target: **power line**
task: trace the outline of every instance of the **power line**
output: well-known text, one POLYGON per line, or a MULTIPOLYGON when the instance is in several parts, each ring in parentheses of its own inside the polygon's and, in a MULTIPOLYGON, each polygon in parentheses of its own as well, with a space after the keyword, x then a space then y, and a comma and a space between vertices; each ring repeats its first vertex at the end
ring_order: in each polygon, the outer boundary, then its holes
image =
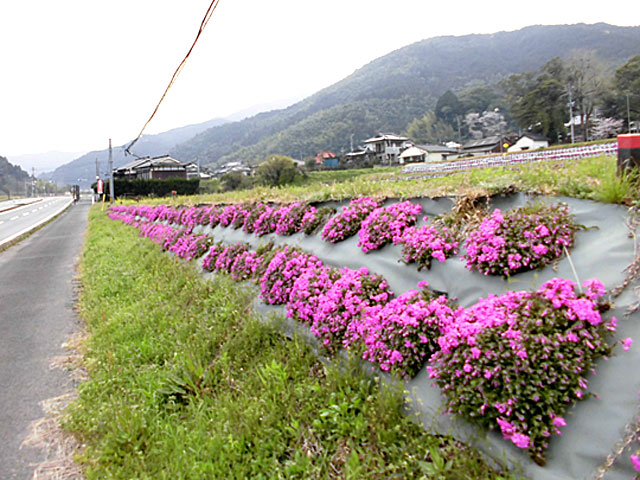
POLYGON ((138 135, 125 149, 126 154, 137 156, 130 151, 130 150, 140 138, 148 125, 156 114, 161 104, 165 98, 168 92, 173 85, 176 79, 184 67, 188 58, 191 54, 202 33, 206 27, 213 13, 218 5, 219 0, 212 0, 201 23, 199 30, 192 44, 187 53, 176 69, 169 83, 151 115, 142 128, 138 135))

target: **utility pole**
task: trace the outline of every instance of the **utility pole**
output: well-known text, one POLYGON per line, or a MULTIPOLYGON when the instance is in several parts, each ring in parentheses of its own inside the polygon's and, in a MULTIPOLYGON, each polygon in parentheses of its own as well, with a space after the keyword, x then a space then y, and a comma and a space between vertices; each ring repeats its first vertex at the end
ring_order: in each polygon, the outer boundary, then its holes
POLYGON ((35 197, 36 189, 36 182, 35 171, 35 167, 32 167, 32 197, 35 197))
POLYGON ((109 141, 109 184, 110 202, 112 206, 114 203, 114 192, 113 169, 112 146, 112 142, 110 138, 109 141))
POLYGON ((626 94, 626 104, 627 108, 628 126, 628 133, 631 133, 630 107, 629 96, 631 94, 627 93, 626 94))
POLYGON ((573 106, 572 93, 570 89, 569 90, 569 99, 570 117, 571 137, 571 142, 573 145, 574 141, 574 125, 573 106))

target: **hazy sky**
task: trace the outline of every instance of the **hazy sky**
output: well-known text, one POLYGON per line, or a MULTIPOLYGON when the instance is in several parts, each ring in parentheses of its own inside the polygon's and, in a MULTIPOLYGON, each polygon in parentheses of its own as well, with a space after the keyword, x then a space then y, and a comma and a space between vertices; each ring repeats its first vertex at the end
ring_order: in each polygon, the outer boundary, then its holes
MULTIPOLYGON (((516 3, 512 1, 344 0, 222 0, 185 68, 146 133, 154 133, 231 114, 254 105, 307 96, 342 79, 365 64, 400 47, 429 37, 515 30, 528 25, 605 22, 617 25, 638 25, 638 0, 605 2, 564 2, 543 0, 533 3, 516 3)), ((53 151, 86 151, 106 148, 110 136, 117 146, 134 138, 156 105, 173 72, 191 44, 210 0, 1 0, 0 11, 0 156, 53 151)))

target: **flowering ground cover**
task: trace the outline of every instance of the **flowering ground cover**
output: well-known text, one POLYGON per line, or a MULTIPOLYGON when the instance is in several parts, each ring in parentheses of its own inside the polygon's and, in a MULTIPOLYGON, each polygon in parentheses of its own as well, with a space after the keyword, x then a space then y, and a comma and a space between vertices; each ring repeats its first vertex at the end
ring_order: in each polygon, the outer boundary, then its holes
POLYGON ((599 300, 605 289, 598 280, 585 281, 583 293, 576 293, 577 285, 569 280, 555 279, 544 284, 536 292, 518 291, 482 299, 470 308, 458 310, 452 322, 445 326, 443 334, 438 340, 441 349, 432 356, 433 366, 428 367, 429 373, 446 397, 451 412, 490 428, 500 430, 505 438, 526 451, 538 463, 543 465, 550 438, 554 433, 560 435, 560 428, 566 424, 563 413, 569 405, 585 396, 588 384, 586 375, 594 369, 596 358, 610 355, 613 349, 606 340, 616 328, 616 319, 603 320, 599 300))
MULTIPOLYGON (((616 327, 615 317, 607 320, 600 316, 605 307, 598 302, 604 292, 601 282, 593 280, 583 284, 584 293, 578 293, 573 282, 555 278, 535 292, 519 291, 486 298, 467 308, 457 307, 444 296, 437 296, 424 287, 395 296, 383 278, 363 269, 336 269, 323 264, 314 256, 289 247, 269 248, 260 253, 243 244, 232 246, 213 245, 203 260, 203 269, 229 272, 234 279, 259 281, 265 303, 286 305, 288 316, 307 324, 330 354, 342 348, 350 349, 381 368, 407 378, 414 377, 430 360, 429 373, 447 400, 450 412, 488 428, 500 431, 506 440, 525 450, 537 462, 543 465, 550 438, 565 425, 566 408, 587 395, 587 374, 593 370, 597 359, 612 353, 609 337, 616 327)), ((523 253, 520 259, 506 257, 508 266, 530 254, 527 269, 551 251, 560 254, 572 245, 574 233, 581 227, 572 222, 566 206, 536 205, 504 214, 496 210, 467 241, 467 252, 485 254, 483 261, 503 262, 500 249, 516 248, 523 253), (489 249, 482 241, 489 239, 489 249)), ((391 238, 402 238, 404 262, 417 262, 421 268, 428 268, 433 257, 442 261, 456 252, 458 244, 452 232, 436 223, 418 228, 406 225, 412 221, 407 214, 391 238)), ((345 232, 356 215, 349 214, 341 222, 327 223, 331 230, 345 232)), ((272 208, 268 215, 274 230, 280 215, 286 216, 289 207, 272 208)), ((358 224, 372 230, 384 210, 378 208, 376 215, 371 214, 358 224)), ((134 225, 120 209, 113 217, 134 225)), ((377 210, 368 199, 353 203, 377 210)), ((148 229, 149 225, 142 221, 137 228, 148 229)), ((311 206, 302 217, 313 211, 311 206)))
POLYGON ((402 392, 373 381, 351 364, 336 366, 323 364, 304 342, 288 340, 273 326, 251 313, 254 288, 241 288, 226 275, 204 280, 194 269, 163 254, 152 242, 140 241, 136 231, 117 224, 94 208, 91 212, 81 271, 82 290, 79 309, 91 335, 83 347, 88 375, 65 419, 64 428, 76 435, 84 449, 78 459, 88 478, 177 478, 188 480, 211 478, 233 478, 326 478, 329 472, 337 478, 422 478, 436 471, 448 478, 466 478, 470 480, 504 480, 510 477, 487 466, 476 451, 447 436, 428 434, 405 414, 402 392))
POLYGON ((334 243, 344 240, 354 235, 359 231, 361 224, 370 213, 379 206, 379 202, 367 197, 363 197, 351 200, 349 204, 345 206, 341 213, 331 218, 324 227, 321 234, 323 240, 334 243))
POLYGON ((422 209, 421 205, 413 203, 409 201, 396 203, 386 207, 380 207, 375 209, 366 217, 362 223, 358 233, 359 237, 359 245, 365 253, 378 249, 390 242, 396 244, 400 243, 403 237, 405 229, 415 224, 418 215, 422 209))
POLYGON ((570 249, 574 242, 575 232, 584 227, 575 224, 566 204, 548 205, 539 203, 509 211, 504 214, 496 208, 491 215, 483 221, 477 230, 471 233, 465 244, 466 252, 464 257, 468 269, 480 271, 486 275, 501 275, 507 277, 521 271, 532 270, 548 264, 559 258, 565 249, 570 249))
MULTIPOLYGON (((407 264, 414 262, 418 264, 418 269, 429 269, 433 259, 443 262, 448 258, 457 254, 459 243, 453 234, 447 227, 431 224, 426 224, 420 227, 409 227, 405 229, 398 242, 402 245, 402 261, 407 264)), ((424 221, 429 221, 426 217, 424 221)))

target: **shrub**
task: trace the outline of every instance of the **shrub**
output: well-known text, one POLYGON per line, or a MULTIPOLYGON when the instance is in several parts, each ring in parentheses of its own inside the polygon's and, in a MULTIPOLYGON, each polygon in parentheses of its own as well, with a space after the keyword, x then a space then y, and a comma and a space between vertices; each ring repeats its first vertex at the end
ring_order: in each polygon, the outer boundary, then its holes
POLYGON ((465 259, 468 270, 477 270, 485 274, 508 276, 521 271, 536 269, 552 262, 563 254, 564 246, 568 249, 574 244, 575 232, 585 227, 575 224, 566 204, 549 205, 536 204, 510 211, 504 216, 499 209, 495 209, 491 216, 485 219, 477 230, 471 233, 465 244, 466 250, 465 259))
POLYGON ((358 244, 365 253, 378 249, 390 242, 398 245, 406 228, 415 224, 418 215, 422 209, 421 205, 406 201, 399 203, 393 204, 387 207, 382 207, 374 209, 365 219, 362 223, 358 233, 360 239, 358 244))
POLYGON ((323 240, 334 243, 344 240, 356 234, 360 228, 362 222, 374 209, 378 207, 378 202, 368 197, 362 197, 353 200, 345 207, 341 213, 333 217, 328 221, 323 230, 321 235, 323 240))
POLYGON ((450 412, 493 429, 499 428, 505 439, 526 450, 538 464, 545 464, 544 454, 552 433, 560 434, 559 427, 566 425, 562 415, 567 407, 584 396, 588 383, 585 375, 593 370, 597 357, 610 355, 613 349, 605 340, 616 327, 615 317, 608 321, 602 320, 598 298, 606 291, 597 279, 583 283, 585 294, 576 293, 576 283, 558 278, 546 282, 535 292, 519 291, 482 299, 471 308, 458 310, 455 320, 444 328, 444 335, 437 339, 441 349, 432 356, 433 367, 426 367, 447 399, 450 412))

